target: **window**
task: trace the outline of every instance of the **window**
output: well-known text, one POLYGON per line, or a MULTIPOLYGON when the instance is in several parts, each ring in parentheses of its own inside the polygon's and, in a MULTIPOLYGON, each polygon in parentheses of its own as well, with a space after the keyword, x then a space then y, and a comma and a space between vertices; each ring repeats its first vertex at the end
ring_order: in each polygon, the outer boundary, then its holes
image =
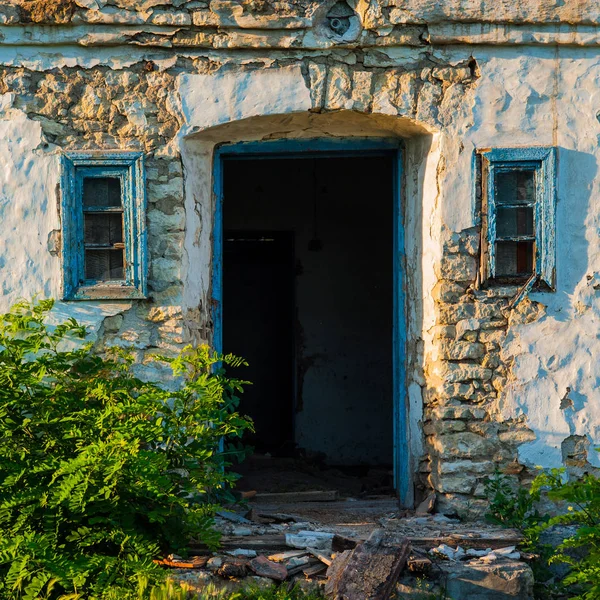
POLYGON ((144 298, 146 293, 145 274, 145 198, 142 154, 133 153, 117 153, 106 155, 84 154, 63 155, 62 192, 63 259, 64 298, 80 300, 87 299, 119 299, 144 298))
POLYGON ((527 283, 553 289, 555 281, 555 253, 554 246, 555 224, 555 148, 505 148, 481 151, 483 192, 482 197, 483 232, 482 279, 501 284, 518 284, 527 283))

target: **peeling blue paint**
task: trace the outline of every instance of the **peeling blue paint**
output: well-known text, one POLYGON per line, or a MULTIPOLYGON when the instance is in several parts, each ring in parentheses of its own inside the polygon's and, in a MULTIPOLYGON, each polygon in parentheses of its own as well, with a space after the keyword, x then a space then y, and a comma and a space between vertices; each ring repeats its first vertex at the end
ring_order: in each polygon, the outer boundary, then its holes
MULTIPOLYGON (((485 242, 484 255, 482 262, 482 280, 493 280, 497 277, 496 262, 496 232, 497 202, 495 184, 495 174, 500 171, 516 171, 523 170, 535 172, 534 228, 535 234, 535 262, 534 283, 542 283, 551 290, 555 289, 556 282, 555 265, 555 239, 556 181, 556 149, 552 147, 530 147, 528 148, 498 148, 480 151, 483 161, 483 195, 482 222, 483 229, 482 238, 485 242)), ((514 241, 521 241, 521 236, 513 236, 514 241)), ((533 286, 528 277, 529 289, 533 286)))
POLYGON ((147 289, 146 202, 143 157, 142 153, 120 152, 101 154, 80 152, 62 155, 61 185, 62 258, 63 262, 63 300, 142 299, 146 297, 147 289), (107 177, 118 178, 121 182, 124 222, 125 264, 125 281, 96 282, 84 279, 84 223, 82 189, 84 177, 107 177))

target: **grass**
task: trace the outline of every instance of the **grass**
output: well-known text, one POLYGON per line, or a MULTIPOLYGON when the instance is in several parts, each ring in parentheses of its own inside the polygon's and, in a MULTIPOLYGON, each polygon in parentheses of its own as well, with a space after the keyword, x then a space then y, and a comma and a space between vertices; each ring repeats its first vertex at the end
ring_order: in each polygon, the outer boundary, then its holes
POLYGON ((235 592, 225 591, 210 584, 201 592, 188 592, 185 588, 170 581, 163 585, 152 590, 151 595, 151 600, 274 600, 324 600, 324 596, 319 592, 306 592, 297 586, 290 589, 286 586, 273 587, 269 588, 251 587, 235 592))

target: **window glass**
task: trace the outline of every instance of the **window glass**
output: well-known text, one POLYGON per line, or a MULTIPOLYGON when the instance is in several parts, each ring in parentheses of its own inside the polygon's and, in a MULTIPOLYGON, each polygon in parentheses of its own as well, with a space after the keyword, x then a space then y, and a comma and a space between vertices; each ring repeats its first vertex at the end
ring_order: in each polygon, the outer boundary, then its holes
POLYGON ((497 236, 501 237, 534 236, 534 207, 516 207, 514 208, 498 208, 496 220, 497 230, 497 236))
POLYGON ((523 241, 519 242, 507 241, 498 241, 496 244, 496 275, 499 277, 522 277, 531 275, 535 269, 534 260, 534 241, 523 241))
POLYGON ((83 203, 84 207, 118 207, 122 206, 121 193, 121 183, 119 178, 113 177, 86 177, 83 181, 83 203))
POLYGON ((85 255, 85 275, 88 280, 102 281, 119 280, 124 279, 124 265, 123 250, 86 250, 85 255))
POLYGON ((530 170, 512 170, 510 171, 498 171, 495 176, 496 198, 497 204, 511 205, 518 204, 531 204, 535 202, 535 172, 530 170))
POLYGON ((121 192, 121 183, 118 178, 104 177, 85 177, 83 182, 84 236, 84 272, 85 280, 102 282, 124 279, 125 250, 123 233, 124 221, 121 192))
POLYGON ((528 277, 535 271, 535 172, 530 170, 506 170, 498 169, 495 174, 494 189, 495 187, 496 221, 496 277, 528 277))

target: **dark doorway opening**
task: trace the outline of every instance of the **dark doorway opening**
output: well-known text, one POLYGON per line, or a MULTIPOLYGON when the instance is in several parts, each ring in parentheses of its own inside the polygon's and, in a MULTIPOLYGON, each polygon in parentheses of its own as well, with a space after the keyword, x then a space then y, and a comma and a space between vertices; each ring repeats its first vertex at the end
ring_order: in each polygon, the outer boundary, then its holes
POLYGON ((226 300, 225 348, 230 349, 247 360, 251 368, 238 370, 239 376, 252 382, 244 394, 242 411, 252 416, 256 432, 249 436, 249 442, 259 451, 273 453, 289 452, 293 447, 294 371, 293 357, 294 347, 294 257, 293 236, 291 232, 227 231, 224 240, 224 256, 225 272, 223 293, 226 300))
MULTIPOLYGON (((343 487, 327 469, 336 468, 342 480, 350 473, 365 478, 371 487, 392 486, 393 444, 393 370, 392 359, 393 309, 394 159, 391 155, 366 155, 362 157, 229 158, 223 162, 223 350, 245 357, 251 365, 238 374, 254 383, 243 396, 241 410, 255 419, 257 433, 250 441, 259 456, 245 468, 265 471, 265 466, 291 470, 290 478, 279 472, 273 487, 292 491, 303 488, 290 480, 308 472, 305 488, 343 487)), ((270 487, 266 479, 246 473, 246 487, 270 487)))

